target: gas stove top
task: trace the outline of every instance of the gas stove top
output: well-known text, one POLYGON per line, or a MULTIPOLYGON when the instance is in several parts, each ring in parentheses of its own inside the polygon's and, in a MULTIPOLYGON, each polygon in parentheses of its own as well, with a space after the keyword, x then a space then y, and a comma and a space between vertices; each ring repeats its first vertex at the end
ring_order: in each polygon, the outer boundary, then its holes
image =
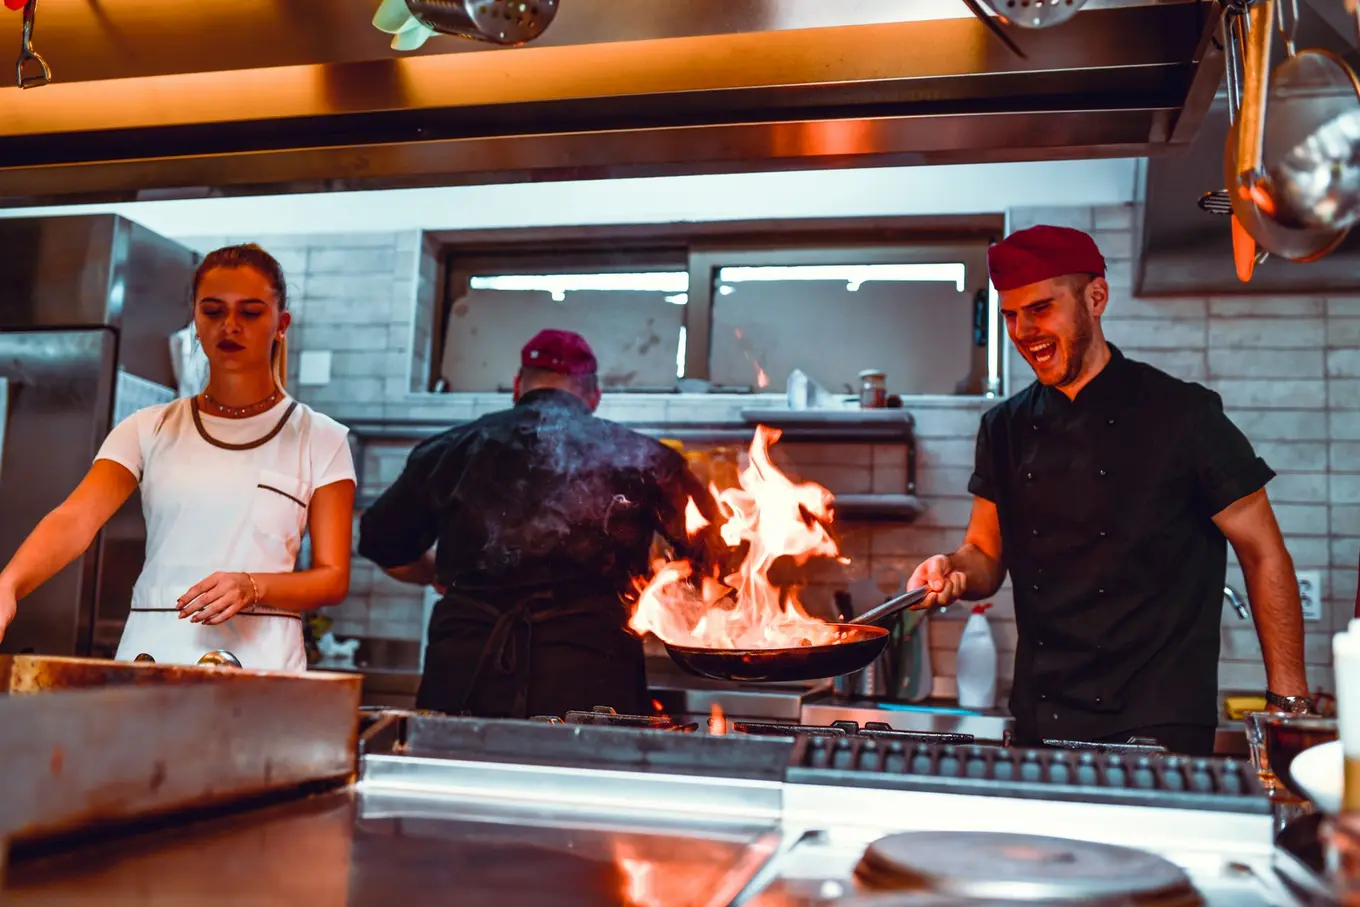
POLYGON ((605 726, 694 733, 702 731, 710 736, 741 735, 790 738, 817 737, 851 737, 865 739, 892 740, 904 743, 971 744, 977 739, 969 734, 895 729, 885 722, 837 720, 827 725, 809 725, 787 722, 728 719, 721 716, 685 716, 678 719, 667 715, 638 715, 620 714, 608 707, 596 707, 589 711, 568 711, 563 718, 544 716, 533 720, 553 724, 605 726))
POLYGON ((982 903, 1055 904, 1118 903, 1138 907, 1260 907, 1290 904, 1271 867, 1272 816, 1250 768, 1230 760, 1202 760, 1152 753, 1040 750, 878 735, 863 725, 804 728, 780 724, 778 734, 758 723, 614 715, 593 709, 551 721, 514 721, 410 716, 399 755, 365 757, 364 784, 368 793, 431 790, 422 803, 448 798, 452 815, 463 815, 475 804, 518 804, 536 815, 556 811, 606 813, 648 824, 673 815, 771 828, 778 840, 729 904, 745 907, 816 907, 853 904, 904 907, 982 903), (913 832, 923 841, 964 841, 959 835, 1045 835, 1060 842, 988 841, 1013 866, 1011 876, 997 875, 1005 860, 979 846, 978 860, 953 867, 953 878, 934 878, 945 862, 933 860, 925 867, 892 856, 884 842, 913 832), (1092 895, 1054 890, 1072 866, 1082 871, 1068 885, 1106 886, 1092 895), (1101 874, 1106 857, 1137 873, 1101 874), (1027 860, 1031 874, 1048 880, 1046 887, 1022 878, 1027 860), (865 861, 877 842, 882 859, 865 861), (999 882, 977 887, 989 872, 999 882))
POLYGON ((841 790, 966 793, 978 796, 1200 810, 1269 816, 1270 806, 1249 763, 1232 759, 1182 757, 1151 748, 1119 745, 1103 749, 1053 747, 1032 749, 975 742, 970 735, 925 731, 903 731, 870 722, 838 721, 828 727, 690 717, 619 715, 605 708, 525 721, 392 713, 384 739, 365 733, 365 753, 391 752, 428 758, 762 781, 841 790))
POLYGON ((806 831, 766 867, 765 877, 753 880, 745 907, 982 907, 987 904, 1065 905, 1071 907, 1279 907, 1295 903, 1270 871, 1267 858, 1256 848, 1242 846, 1231 838, 1201 843, 1195 851, 1173 851, 1157 845, 1155 838, 1116 844, 1076 837, 1078 830, 1046 828, 1043 833, 944 830, 896 832, 877 837, 833 827, 806 831), (874 854, 895 843, 909 843, 915 856, 901 861, 877 861, 874 854))

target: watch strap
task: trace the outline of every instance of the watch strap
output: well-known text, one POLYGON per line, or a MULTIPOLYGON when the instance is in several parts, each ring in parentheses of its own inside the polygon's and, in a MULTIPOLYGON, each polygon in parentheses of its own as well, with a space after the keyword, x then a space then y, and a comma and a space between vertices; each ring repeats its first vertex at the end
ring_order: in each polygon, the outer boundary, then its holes
POLYGON ((1309 696, 1282 696, 1271 691, 1266 691, 1266 703, 1270 707, 1297 714, 1313 711, 1313 704, 1309 696))

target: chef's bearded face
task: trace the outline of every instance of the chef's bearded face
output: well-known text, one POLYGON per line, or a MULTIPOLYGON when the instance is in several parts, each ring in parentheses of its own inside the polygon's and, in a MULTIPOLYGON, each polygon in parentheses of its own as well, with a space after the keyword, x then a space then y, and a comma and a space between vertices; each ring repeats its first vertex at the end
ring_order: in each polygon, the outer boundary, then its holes
POLYGON ((601 396, 597 374, 579 375, 565 375, 546 369, 522 368, 514 381, 514 398, 517 402, 522 395, 533 390, 548 388, 553 388, 571 393, 580 398, 588 404, 592 412, 598 407, 601 396))
POLYGON ((1100 320, 1108 300, 1108 286, 1104 278, 1087 275, 1069 275, 1042 281, 1012 290, 1003 291, 1000 295, 1001 308, 1008 332, 1017 349, 1034 370, 1040 383, 1048 386, 1061 387, 1077 382, 1088 365, 1095 337, 1103 336, 1100 320))

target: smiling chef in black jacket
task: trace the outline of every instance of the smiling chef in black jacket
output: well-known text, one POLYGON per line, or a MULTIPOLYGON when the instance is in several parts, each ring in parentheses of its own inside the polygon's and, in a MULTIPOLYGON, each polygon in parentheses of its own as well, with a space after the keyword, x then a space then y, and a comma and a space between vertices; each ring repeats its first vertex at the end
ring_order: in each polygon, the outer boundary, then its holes
POLYGON ((975 469, 968 486, 975 499, 964 543, 956 552, 931 558, 918 567, 910 584, 934 590, 921 607, 994 595, 1009 571, 1013 583, 1018 640, 1011 706, 1017 743, 1035 745, 1046 739, 1123 742, 1134 736, 1153 738, 1174 752, 1211 755, 1218 716, 1217 667, 1228 542, 1241 562, 1265 661, 1269 705, 1279 711, 1308 711, 1301 608, 1293 567, 1264 488, 1274 474, 1225 414, 1218 394, 1126 357, 1104 337, 1101 320, 1110 298, 1103 257, 1089 235, 1069 228, 1037 226, 1012 234, 989 249, 988 265, 1011 340, 1036 373, 1037 381, 984 415, 977 439, 975 469))
POLYGON ((451 429, 416 446, 400 476, 361 517, 358 551, 397 579, 447 590, 433 611, 417 707, 456 714, 522 718, 609 706, 621 713, 650 713, 642 641, 627 629, 629 610, 620 596, 635 591, 633 580, 649 572, 648 555, 655 534, 663 538, 705 576, 726 552, 716 528, 723 522, 714 500, 688 468, 684 457, 659 441, 592 415, 600 400, 596 358, 586 340, 576 333, 547 329, 523 347, 513 407, 451 429), (691 537, 686 532, 686 509, 690 499, 710 523, 691 537))

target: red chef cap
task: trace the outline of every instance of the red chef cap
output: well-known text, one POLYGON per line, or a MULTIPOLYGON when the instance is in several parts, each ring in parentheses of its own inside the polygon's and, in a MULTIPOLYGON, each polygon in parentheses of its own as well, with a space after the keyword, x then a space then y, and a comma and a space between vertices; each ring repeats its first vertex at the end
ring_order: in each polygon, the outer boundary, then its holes
POLYGON ((1044 225, 1037 225, 1013 233, 988 249, 988 267, 991 280, 997 291, 1006 291, 1052 278, 1073 274, 1089 274, 1104 277, 1107 265, 1093 239, 1086 233, 1072 228, 1044 225))
POLYGON ((521 359, 523 367, 541 369, 569 376, 579 376, 593 374, 597 371, 597 361, 590 346, 582 336, 573 332, 549 329, 540 332, 523 347, 521 359))

